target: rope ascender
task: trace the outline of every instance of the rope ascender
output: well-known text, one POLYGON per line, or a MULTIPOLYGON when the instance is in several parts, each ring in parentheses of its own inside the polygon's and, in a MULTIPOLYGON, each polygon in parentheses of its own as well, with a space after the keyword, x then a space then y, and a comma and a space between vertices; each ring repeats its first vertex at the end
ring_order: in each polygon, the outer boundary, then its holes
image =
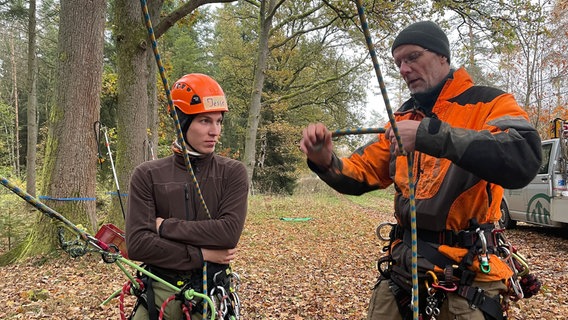
POLYGON ((408 154, 404 151, 394 116, 387 93, 378 61, 371 37, 363 5, 361 0, 356 0, 357 9, 368 50, 372 60, 375 72, 388 115, 389 121, 397 142, 399 148, 407 158, 408 168, 409 194, 411 226, 411 249, 412 295, 412 302, 413 320, 419 320, 419 301, 418 278, 417 228, 416 221, 415 192, 414 178, 412 172, 413 162, 413 153, 408 154))

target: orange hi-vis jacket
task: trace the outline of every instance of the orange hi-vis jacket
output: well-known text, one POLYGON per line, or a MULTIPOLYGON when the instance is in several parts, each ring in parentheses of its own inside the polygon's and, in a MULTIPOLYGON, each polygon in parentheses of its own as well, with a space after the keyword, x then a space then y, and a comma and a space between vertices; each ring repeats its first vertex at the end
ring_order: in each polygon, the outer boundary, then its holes
MULTIPOLYGON (((412 169, 415 180, 415 192, 418 238, 422 230, 437 232, 453 231, 457 232, 468 229, 471 218, 475 218, 480 224, 493 224, 500 218, 500 204, 504 188, 522 188, 534 178, 541 163, 540 136, 528 121, 528 116, 518 105, 512 95, 494 88, 474 85, 464 68, 460 68, 451 74, 443 86, 430 111, 420 112, 418 104, 411 97, 395 114, 396 121, 411 119, 421 121, 416 134, 415 150, 412 154, 414 162, 412 169)), ((400 227, 410 229, 410 215, 408 165, 406 157, 393 155, 391 143, 381 134, 376 139, 357 149, 350 157, 340 159, 334 154, 331 169, 323 170, 309 161, 308 165, 329 185, 341 193, 359 195, 369 191, 385 188, 394 183, 396 192, 394 204, 395 216, 400 227)), ((491 281, 507 279, 513 275, 511 269, 496 256, 490 256, 491 271, 487 274, 481 273, 478 258, 469 269, 477 272, 476 281, 491 281)), ((464 248, 442 244, 434 246, 448 258, 460 262, 468 250, 464 248)), ((422 258, 419 266, 429 266, 438 271, 446 266, 436 266, 422 258)), ((406 249, 403 264, 410 265, 410 252, 406 249)))

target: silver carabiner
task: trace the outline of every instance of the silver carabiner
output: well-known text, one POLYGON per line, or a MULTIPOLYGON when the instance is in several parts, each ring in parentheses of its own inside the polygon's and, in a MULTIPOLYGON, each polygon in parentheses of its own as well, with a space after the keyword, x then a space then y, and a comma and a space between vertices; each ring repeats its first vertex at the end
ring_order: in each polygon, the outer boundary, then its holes
POLYGON ((228 297, 225 289, 221 286, 216 286, 218 287, 213 288, 210 293, 210 297, 216 306, 215 306, 219 312, 220 311, 223 317, 227 314, 228 311, 227 300, 228 297), (216 292, 220 290, 220 293, 216 292))
POLYGON ((487 241, 483 230, 479 228, 478 227, 476 231, 482 244, 482 251, 481 253, 485 255, 487 252, 487 241))

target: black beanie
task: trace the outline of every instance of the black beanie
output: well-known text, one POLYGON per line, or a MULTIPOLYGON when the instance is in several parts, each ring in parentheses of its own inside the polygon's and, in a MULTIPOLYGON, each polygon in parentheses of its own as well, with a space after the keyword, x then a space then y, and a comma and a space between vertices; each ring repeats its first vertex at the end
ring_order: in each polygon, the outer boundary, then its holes
POLYGON ((401 31, 395 39, 392 46, 391 53, 400 45, 409 44, 419 45, 424 48, 447 57, 449 64, 450 62, 450 53, 449 42, 446 34, 436 23, 429 21, 422 21, 411 24, 401 31))
POLYGON ((195 114, 189 115, 184 113, 180 110, 176 108, 176 110, 181 129, 185 138, 185 135, 192 121, 196 116, 195 114))

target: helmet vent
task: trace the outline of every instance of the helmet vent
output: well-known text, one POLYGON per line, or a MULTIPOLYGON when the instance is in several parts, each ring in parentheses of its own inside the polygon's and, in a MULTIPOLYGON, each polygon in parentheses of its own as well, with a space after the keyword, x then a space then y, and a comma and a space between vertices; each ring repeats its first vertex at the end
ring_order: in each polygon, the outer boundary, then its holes
POLYGON ((197 95, 193 95, 192 99, 191 100, 190 105, 198 104, 201 103, 201 100, 199 96, 197 95))

